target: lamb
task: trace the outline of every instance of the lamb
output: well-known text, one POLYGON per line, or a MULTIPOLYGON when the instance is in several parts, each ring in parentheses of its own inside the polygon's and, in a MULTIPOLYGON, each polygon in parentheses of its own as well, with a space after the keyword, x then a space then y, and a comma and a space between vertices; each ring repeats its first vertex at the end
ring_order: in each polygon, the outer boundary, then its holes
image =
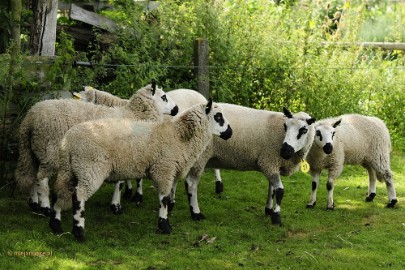
POLYGON ((322 120, 315 125, 316 135, 313 145, 307 157, 307 161, 310 166, 310 173, 312 177, 312 193, 306 208, 314 208, 316 203, 316 194, 319 183, 319 177, 322 170, 327 168, 328 172, 328 178, 327 182, 328 198, 327 209, 333 210, 335 205, 333 199, 334 181, 339 177, 343 170, 344 164, 361 165, 367 169, 369 177, 369 187, 368 194, 366 198, 367 203, 373 201, 376 194, 376 180, 383 181, 384 179, 388 193, 388 208, 393 208, 397 201, 392 172, 390 168, 390 156, 391 144, 389 132, 383 121, 376 117, 366 116, 354 114, 349 114, 322 120))
POLYGON ((82 102, 74 100, 47 100, 36 103, 28 112, 21 124, 19 132, 19 157, 15 174, 17 184, 22 190, 30 188, 30 197, 29 204, 34 211, 39 209, 48 215, 50 208, 49 199, 49 191, 48 182, 55 174, 58 167, 58 155, 59 143, 68 129, 77 124, 85 121, 108 117, 117 118, 130 118, 142 120, 149 120, 158 121, 162 120, 162 113, 175 115, 178 110, 177 105, 159 88, 154 83, 138 90, 131 98, 126 106, 113 108, 105 106, 101 106, 86 102, 82 102))
POLYGON ((156 122, 136 121, 129 119, 103 119, 82 123, 73 127, 67 132, 60 145, 60 166, 55 186, 55 190, 57 198, 54 207, 54 211, 49 222, 50 226, 55 233, 61 233, 62 229, 60 225, 62 210, 73 206, 73 234, 78 241, 84 241, 84 212, 85 202, 97 191, 108 176, 113 173, 123 179, 147 177, 152 179, 157 189, 160 203, 158 226, 163 233, 168 234, 172 231, 168 219, 168 202, 174 179, 184 176, 212 139, 214 133, 225 140, 232 136, 232 130, 226 119, 222 114, 220 106, 210 101, 206 104, 196 105, 180 114, 171 121, 156 122))
POLYGON ((297 170, 301 161, 305 158, 311 147, 315 133, 313 126, 315 119, 306 113, 300 112, 293 115, 288 109, 284 108, 284 115, 280 113, 253 109, 235 105, 219 103, 222 109, 234 131, 232 138, 226 142, 214 139, 190 170, 186 178, 186 190, 189 200, 191 217, 195 220, 205 219, 199 208, 197 197, 197 189, 201 174, 206 167, 239 170, 243 171, 254 170, 262 172, 268 179, 269 183, 267 203, 265 209, 265 213, 270 216, 273 224, 281 224, 280 212, 284 189, 280 175, 286 176, 290 175, 297 170), (274 194, 276 203, 273 208, 273 198, 274 194))

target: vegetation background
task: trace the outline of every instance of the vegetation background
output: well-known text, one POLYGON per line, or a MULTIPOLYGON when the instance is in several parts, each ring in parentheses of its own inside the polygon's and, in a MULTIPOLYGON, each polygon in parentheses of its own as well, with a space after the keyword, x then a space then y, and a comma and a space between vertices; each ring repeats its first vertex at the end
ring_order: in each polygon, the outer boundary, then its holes
MULTIPOLYGON (((363 41, 405 42, 405 5, 404 1, 370 0, 336 0, 326 1, 213 0, 161 1, 158 9, 148 12, 132 0, 119 0, 110 2, 114 8, 99 11, 121 25, 112 46, 103 46, 99 29, 94 30, 98 38, 84 51, 76 51, 74 38, 65 33, 59 34, 55 61, 47 63, 49 70, 43 77, 33 80, 30 73, 36 66, 25 61, 29 36, 28 28, 22 30, 22 52, 0 55, 1 155, 0 200, 0 259, 2 267, 13 269, 18 265, 25 269, 88 268, 185 269, 205 269, 208 264, 211 269, 257 268, 278 269, 372 269, 376 267, 405 268, 405 258, 399 247, 404 245, 404 228, 405 217, 402 205, 404 200, 405 102, 405 51, 365 48, 354 43, 363 41), (196 38, 207 38, 210 48, 210 87, 212 97, 217 101, 234 103, 256 108, 280 111, 284 105, 292 111, 306 111, 318 119, 349 113, 358 113, 377 116, 384 120, 390 130, 393 142, 393 167, 399 202, 395 210, 382 209, 386 202, 385 186, 379 185, 378 198, 374 204, 366 204, 363 197, 367 189, 367 177, 364 171, 356 167, 346 169, 336 193, 337 211, 325 212, 322 202, 326 205, 326 192, 320 190, 318 207, 312 212, 304 208, 310 192, 310 178, 300 173, 283 180, 287 188, 282 213, 284 226, 273 227, 262 212, 267 185, 263 177, 257 173, 224 172, 226 192, 221 198, 213 194, 212 172, 207 173, 201 183, 201 204, 208 217, 207 221, 196 223, 189 220, 185 196, 179 187, 178 208, 173 216, 174 234, 170 237, 155 234, 156 198, 152 189, 147 189, 145 203, 140 210, 127 204, 127 212, 121 217, 114 216, 107 211, 112 186, 107 185, 89 202, 88 227, 89 244, 83 245, 75 244, 70 234, 59 237, 51 235, 44 217, 28 214, 24 195, 14 191, 13 173, 16 156, 16 130, 26 111, 47 92, 58 90, 80 90, 84 84, 127 98, 152 78, 157 78, 166 91, 178 88, 198 88, 193 73, 193 43, 196 38), (42 257, 13 255, 20 251, 53 251, 53 255, 42 257), (73 67, 74 61, 93 61, 94 68, 73 67), (17 112, 10 121, 6 116, 11 107, 17 112), (338 42, 346 42, 351 45, 341 46, 338 42)), ((11 23, 5 3, 0 3, 0 30, 6 31, 11 23)), ((32 13, 26 8, 23 14, 25 25, 30 23, 32 13)), ((62 16, 58 23, 63 26, 76 23, 62 16)), ((64 228, 69 231, 70 216, 64 215, 64 228)), ((11 43, 8 52, 14 51, 11 43)))

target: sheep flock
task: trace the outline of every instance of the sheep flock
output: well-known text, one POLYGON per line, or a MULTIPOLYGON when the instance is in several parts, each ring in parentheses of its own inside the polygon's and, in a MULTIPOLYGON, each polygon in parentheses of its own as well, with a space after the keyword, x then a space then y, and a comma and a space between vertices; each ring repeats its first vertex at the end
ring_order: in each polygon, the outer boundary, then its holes
MULTIPOLYGON (((62 234, 61 220, 63 211, 71 208, 73 223, 72 234, 80 242, 85 240, 85 202, 107 181, 115 183, 115 189, 111 201, 111 209, 116 214, 122 213, 121 202, 121 190, 125 180, 127 185, 124 195, 128 199, 132 197, 139 204, 143 203, 142 178, 151 179, 155 188, 159 204, 157 225, 160 232, 170 234, 172 230, 168 216, 174 210, 177 181, 184 178, 191 219, 196 220, 205 219, 198 202, 198 187, 200 179, 206 168, 215 168, 216 193, 224 192, 219 170, 258 171, 268 179, 268 189, 264 212, 276 226, 281 224, 281 206, 284 195, 284 187, 280 176, 289 176, 299 170, 300 164, 305 161, 309 164, 309 173, 312 179, 312 189, 307 208, 315 208, 321 170, 328 170, 326 187, 328 193, 327 210, 334 209, 333 193, 335 182, 346 164, 363 166, 369 174, 369 188, 366 201, 371 203, 376 195, 376 180, 385 182, 388 194, 387 208, 394 208, 397 200, 393 176, 390 166, 391 145, 389 132, 382 120, 376 117, 352 114, 317 120, 306 112, 292 112, 285 108, 280 112, 256 109, 233 104, 214 102, 191 89, 178 89, 165 92, 153 82, 141 88, 129 100, 89 87, 81 92, 73 93, 72 99, 57 99, 41 101, 32 106, 21 123, 19 131, 19 157, 15 173, 15 181, 20 190, 29 193, 28 204, 33 211, 40 212, 49 217, 49 226, 55 234, 62 234), (131 182, 137 180, 136 191, 133 195, 131 182)), ((231 179, 224 179, 226 184, 232 189, 231 179)))

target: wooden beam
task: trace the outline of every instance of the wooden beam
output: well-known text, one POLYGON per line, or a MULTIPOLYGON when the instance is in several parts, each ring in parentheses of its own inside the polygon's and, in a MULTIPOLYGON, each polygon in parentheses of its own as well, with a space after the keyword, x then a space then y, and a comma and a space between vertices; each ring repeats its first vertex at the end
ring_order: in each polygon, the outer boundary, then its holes
POLYGON ((405 43, 385 42, 357 42, 353 43, 349 42, 322 42, 321 45, 324 46, 331 46, 346 47, 350 47, 354 46, 368 48, 378 48, 388 50, 405 50, 405 43))
POLYGON ((111 32, 117 31, 118 27, 115 23, 115 22, 105 17, 93 12, 88 11, 76 5, 72 4, 70 9, 70 13, 69 15, 71 19, 83 22, 108 31, 111 32))

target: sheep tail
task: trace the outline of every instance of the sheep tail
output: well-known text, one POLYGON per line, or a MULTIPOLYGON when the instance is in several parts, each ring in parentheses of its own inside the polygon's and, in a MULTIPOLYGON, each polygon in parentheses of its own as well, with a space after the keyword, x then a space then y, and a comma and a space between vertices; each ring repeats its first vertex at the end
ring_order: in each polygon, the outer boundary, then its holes
POLYGON ((19 129, 19 155, 15 172, 15 179, 17 186, 20 190, 25 192, 29 190, 33 186, 35 182, 38 170, 39 163, 37 159, 32 151, 31 146, 31 140, 32 126, 34 122, 32 115, 28 111, 28 113, 22 122, 19 129))

